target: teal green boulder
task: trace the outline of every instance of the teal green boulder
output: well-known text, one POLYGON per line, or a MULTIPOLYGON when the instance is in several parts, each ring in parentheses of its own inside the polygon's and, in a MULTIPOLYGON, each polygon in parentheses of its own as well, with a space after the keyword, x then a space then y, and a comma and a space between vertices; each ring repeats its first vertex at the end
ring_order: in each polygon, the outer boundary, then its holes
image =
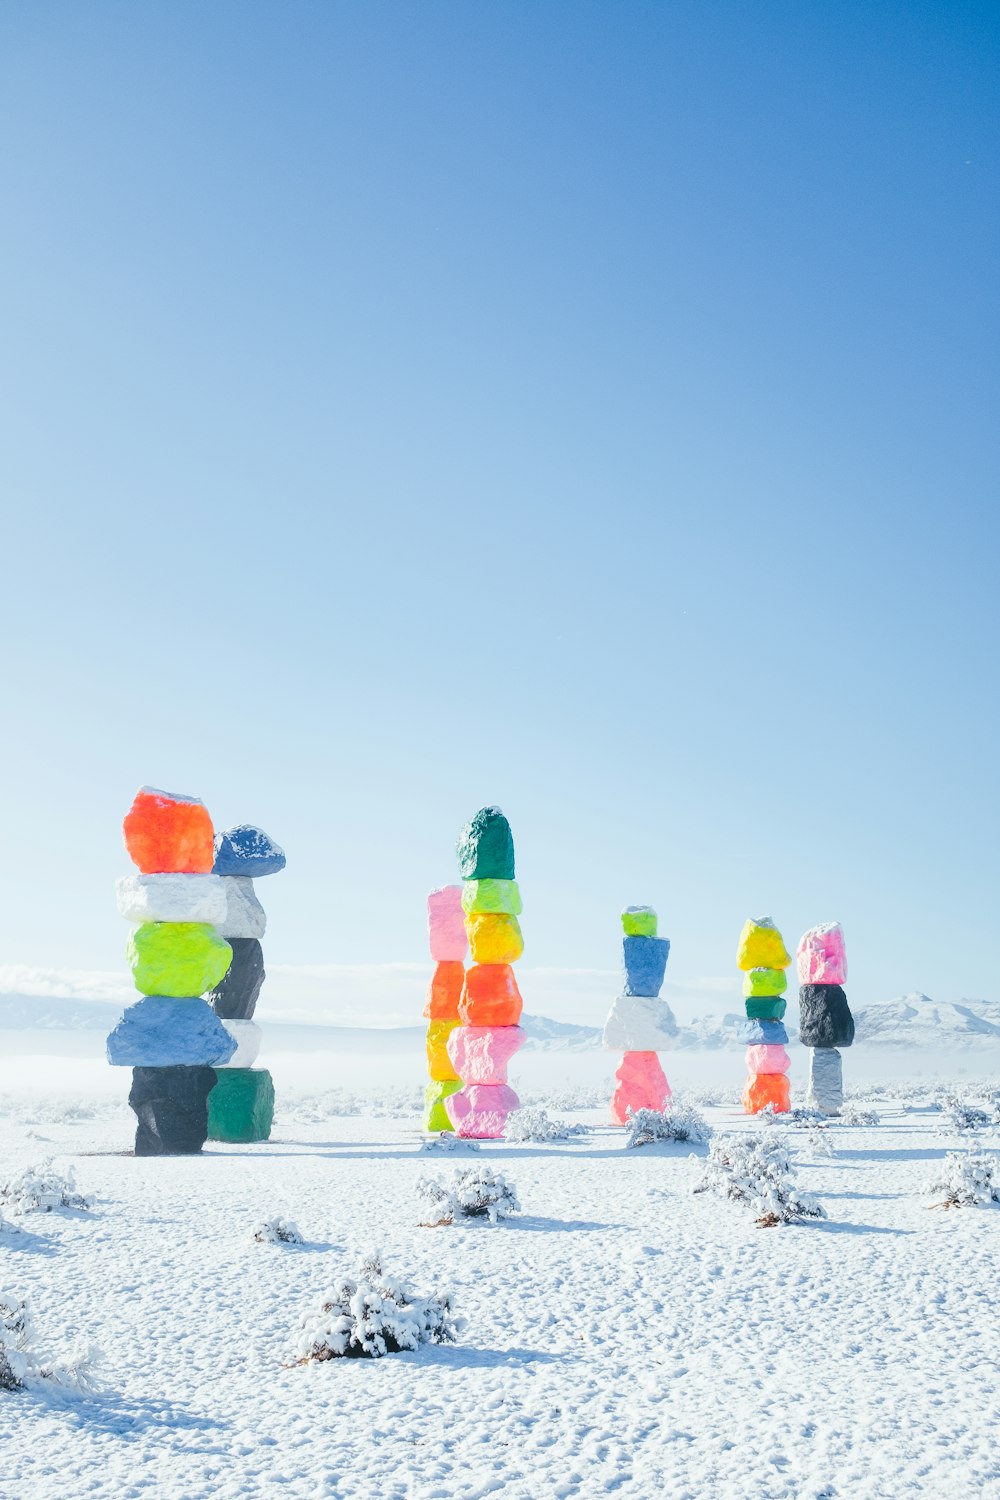
POLYGON ((768 996, 748 997, 745 1001, 747 1018, 753 1020, 781 1020, 785 1013, 787 1001, 783 997, 768 996))
POLYGON ((514 844, 508 821, 498 807, 489 807, 480 810, 462 830, 458 840, 457 851, 461 876, 467 881, 493 880, 513 881, 515 877, 514 844))
POLYGON ((211 924, 188 922, 149 922, 136 928, 129 940, 127 955, 136 988, 143 994, 181 998, 198 997, 217 986, 225 976, 232 959, 232 949, 211 924))
POLYGON ((243 1144, 269 1140, 273 1119, 275 1093, 271 1074, 265 1069, 234 1069, 222 1068, 217 1071, 217 1081, 208 1098, 208 1140, 243 1144))

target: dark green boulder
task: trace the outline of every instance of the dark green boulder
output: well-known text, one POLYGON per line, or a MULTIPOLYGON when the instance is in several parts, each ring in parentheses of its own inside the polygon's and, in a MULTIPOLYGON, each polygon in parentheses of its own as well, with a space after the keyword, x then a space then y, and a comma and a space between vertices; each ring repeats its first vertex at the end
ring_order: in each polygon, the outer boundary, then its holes
POLYGON ((489 807, 480 810, 462 830, 457 845, 457 853, 461 875, 464 880, 513 880, 515 876, 514 844, 508 821, 498 807, 489 807))
POLYGON ((769 997, 765 996, 753 997, 747 996, 745 1002, 747 1019, 768 1020, 781 1020, 785 1013, 787 1003, 785 997, 769 997))
POLYGON ((224 1069, 217 1070, 217 1082, 208 1098, 208 1139, 236 1143, 264 1142, 269 1138, 273 1119, 275 1096, 272 1078, 266 1069, 224 1069))

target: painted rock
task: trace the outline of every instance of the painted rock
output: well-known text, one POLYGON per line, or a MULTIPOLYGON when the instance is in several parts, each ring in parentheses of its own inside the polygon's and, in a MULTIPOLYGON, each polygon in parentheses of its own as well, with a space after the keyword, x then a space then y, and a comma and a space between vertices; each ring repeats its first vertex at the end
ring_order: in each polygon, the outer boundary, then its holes
POLYGON ((462 995, 465 971, 462 961, 439 961, 436 966, 427 990, 426 1001, 422 1016, 433 1021, 457 1021, 459 1017, 459 1003, 462 995))
POLYGON ((787 1030, 781 1021, 773 1020, 749 1020, 738 1025, 736 1033, 738 1040, 749 1046, 760 1045, 785 1045, 788 1040, 787 1030))
POLYGON ((424 1130, 433 1133, 451 1131, 453 1127, 445 1106, 445 1099, 462 1088, 461 1080, 431 1082, 425 1089, 425 1109, 423 1123, 424 1130))
POLYGON ((125 844, 130 857, 142 873, 211 873, 213 866, 213 826, 208 811, 199 799, 143 787, 137 794, 123 824, 125 844))
POLYGON ((135 1067, 128 1102, 138 1118, 135 1146, 135 1156, 190 1154, 200 1152, 207 1137, 208 1121, 208 1098, 216 1083, 216 1073, 210 1066, 141 1067, 135 1067))
POLYGON ((259 878, 282 871, 286 864, 285 852, 262 830, 247 824, 240 824, 217 834, 214 840, 214 873, 221 876, 259 878))
POLYGON ((462 886, 452 885, 431 891, 427 898, 428 926, 431 957, 437 962, 463 962, 467 951, 468 943, 462 906, 462 886))
POLYGON ((844 990, 837 984, 812 984, 799 987, 799 1039, 806 1047, 850 1047, 854 1041, 855 1025, 844 990))
POLYGON ((623 940, 623 957, 625 978, 624 995, 653 997, 658 995, 663 983, 670 946, 669 940, 651 936, 626 936, 623 940))
POLYGON ((469 1026, 516 1026, 521 1016, 523 1004, 512 967, 506 964, 476 965, 465 971, 462 994, 459 1005, 459 1016, 463 1024, 469 1026))
POLYGON ((456 1073, 464 1085, 506 1083, 508 1062, 524 1044, 527 1035, 517 1026, 496 1027, 460 1026, 451 1032, 447 1040, 447 1049, 456 1073))
POLYGON ((457 850, 460 872, 464 880, 496 879, 514 881, 515 875, 514 844, 509 824, 499 807, 488 807, 480 810, 462 830, 458 841, 457 850))
POLYGON ((113 1066, 147 1067, 198 1066, 212 1067, 226 1063, 235 1053, 237 1044, 209 1005, 201 998, 178 998, 154 993, 128 1007, 106 1040, 107 1061, 113 1066))
POLYGON ((426 1037, 426 1051, 429 1077, 435 1082, 456 1080, 458 1076, 452 1064, 447 1045, 450 1034, 459 1025, 458 1021, 447 1020, 443 1021, 432 1021, 428 1027, 426 1037))
POLYGON ((745 1004, 747 1019, 774 1020, 780 1020, 784 1017, 788 1002, 782 997, 747 997, 745 1004))
POLYGON ((617 997, 604 1027, 603 1046, 609 1050, 627 1052, 652 1052, 669 1047, 678 1034, 677 1024, 669 1005, 659 997, 629 995, 617 997))
POLYGON ((231 963, 232 949, 217 933, 213 926, 197 923, 144 923, 133 931, 128 943, 127 955, 136 987, 142 994, 185 998, 199 996, 212 989, 222 980, 231 963))
POLYGON ((646 1108, 662 1111, 671 1100, 671 1090, 655 1051, 633 1051, 625 1054, 615 1076, 616 1085, 611 1102, 611 1115, 614 1123, 626 1125, 628 1112, 646 1108))
POLYGON ((225 915, 226 899, 222 880, 213 875, 165 873, 159 874, 124 876, 115 881, 119 914, 134 924, 157 921, 219 923, 225 915))
POLYGON ((748 970, 744 977, 743 991, 744 997, 774 997, 783 995, 787 987, 787 975, 783 969, 758 967, 748 970))
POLYGON ((523 939, 517 917, 504 914, 477 914, 466 917, 466 921, 471 957, 475 965, 504 965, 517 961, 523 954, 523 939))
POLYGON ((502 1137, 508 1115, 520 1107, 519 1095, 507 1084, 481 1084, 464 1087, 444 1100, 447 1114, 454 1130, 464 1138, 495 1139, 502 1137))
POLYGON ((807 1101, 809 1107, 828 1115, 837 1116, 843 1107, 843 1089, 842 1058, 837 1048, 819 1048, 809 1051, 809 1078, 807 1101))
POLYGON ((790 1108, 790 1084, 786 1075, 779 1073, 753 1074, 748 1077, 742 1095, 742 1102, 745 1113, 757 1114, 770 1105, 777 1112, 787 1112, 790 1108))
POLYGON ((737 965, 740 970, 747 971, 757 968, 786 969, 791 962, 791 958, 786 949, 780 933, 769 916, 756 919, 748 919, 741 932, 737 955, 737 965))
POLYGON ((522 912, 523 907, 518 886, 515 880, 490 879, 468 880, 462 889, 462 911, 468 915, 494 913, 516 916, 522 912))
POLYGON ((219 1017, 228 1020, 247 1020, 252 1019, 265 977, 262 949, 259 940, 234 938, 229 941, 232 952, 232 961, 224 977, 208 994, 208 998, 219 1017))
POLYGON ((656 911, 650 906, 629 906, 621 913, 621 919, 623 930, 626 936, 641 936, 656 937, 658 928, 658 920, 656 911))
POLYGON ((219 1072, 217 1081, 209 1096, 208 1107, 207 1136, 211 1140, 238 1143, 262 1142, 269 1139, 273 1121, 275 1094, 272 1077, 267 1069, 226 1069, 219 1072))
POLYGON ((224 918, 218 925, 219 934, 224 938, 259 939, 263 937, 266 927, 266 914, 254 892, 253 881, 247 877, 226 877, 223 881, 226 898, 226 910, 224 918))
POLYGON ((797 949, 796 966, 800 985, 817 984, 843 985, 847 978, 847 964, 843 930, 839 923, 830 923, 810 928, 801 938, 797 949))
POLYGON ((251 1020, 234 1019, 223 1022, 225 1029, 236 1043, 236 1050, 227 1063, 220 1065, 228 1069, 251 1069, 260 1051, 263 1035, 260 1027, 251 1020))
POLYGON ((747 1049, 746 1062, 748 1073, 758 1075, 787 1073, 790 1067, 790 1058, 784 1046, 780 1044, 765 1044, 750 1045, 747 1049))

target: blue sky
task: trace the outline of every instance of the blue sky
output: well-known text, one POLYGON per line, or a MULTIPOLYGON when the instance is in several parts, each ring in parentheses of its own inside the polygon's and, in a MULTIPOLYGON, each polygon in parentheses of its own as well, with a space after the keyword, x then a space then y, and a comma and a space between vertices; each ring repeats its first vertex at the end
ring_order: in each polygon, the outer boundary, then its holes
POLYGON ((844 921, 858 1003, 920 988, 940 998, 997 994, 997 311, 997 9, 985 4, 494 3, 42 4, 0 13, 0 126, 4 137, 0 458, 7 564, 2 592, 5 798, 0 963, 113 970, 124 961, 111 881, 127 869, 118 825, 139 783, 202 795, 219 825, 255 820, 287 847, 289 868, 260 890, 270 914, 268 953, 282 964, 389 964, 424 958, 424 891, 454 878, 453 837, 477 806, 499 801, 515 827, 529 961, 558 968, 614 968, 622 904, 656 904, 677 983, 730 975, 743 918, 769 911, 792 941, 812 921, 844 921))

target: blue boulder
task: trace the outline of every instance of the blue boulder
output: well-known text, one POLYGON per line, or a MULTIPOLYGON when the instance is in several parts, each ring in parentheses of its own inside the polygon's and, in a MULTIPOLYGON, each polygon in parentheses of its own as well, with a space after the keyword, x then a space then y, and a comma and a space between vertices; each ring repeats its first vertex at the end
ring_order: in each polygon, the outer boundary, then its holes
POLYGON ((228 1062, 237 1049, 237 1041, 203 999, 147 996, 130 1006, 107 1039, 107 1057, 110 1065, 136 1067, 221 1066, 228 1062))
POLYGON ((766 1020, 753 1019, 743 1022, 737 1029, 737 1036, 739 1041, 747 1045, 772 1044, 785 1044, 788 1040, 788 1034, 783 1022, 775 1020, 766 1020))
POLYGON ((245 824, 224 831, 215 835, 213 873, 220 876, 241 876, 256 878, 279 872, 285 867, 286 857, 283 850, 261 829, 245 824))
POLYGON ((658 995, 663 983, 670 945, 669 940, 650 936, 626 936, 623 941, 625 980, 624 995, 654 997, 658 995))

